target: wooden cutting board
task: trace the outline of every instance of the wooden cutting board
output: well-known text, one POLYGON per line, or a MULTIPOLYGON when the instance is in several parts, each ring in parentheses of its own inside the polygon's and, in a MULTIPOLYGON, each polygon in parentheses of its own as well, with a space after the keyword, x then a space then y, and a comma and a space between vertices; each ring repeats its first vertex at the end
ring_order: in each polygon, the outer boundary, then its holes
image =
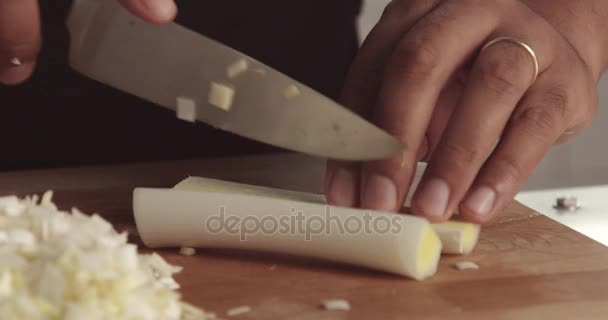
MULTIPOLYGON (((160 253, 171 262, 186 267, 178 277, 186 300, 222 316, 230 308, 247 304, 253 311, 237 319, 541 319, 608 319, 608 248, 515 202, 498 220, 484 227, 479 245, 473 254, 466 257, 444 256, 436 277, 422 282, 417 282, 377 272, 304 258, 270 254, 216 250, 200 250, 196 256, 188 257, 177 254, 175 250, 164 250, 160 253), (325 311, 318 306, 321 299, 339 298, 349 300, 353 309, 349 312, 325 311), (481 270, 458 271, 453 268, 454 263, 465 260, 479 263, 481 270)), ((30 194, 52 189, 56 190, 56 201, 64 210, 75 205, 88 213, 97 212, 108 219, 120 229, 130 231, 132 241, 140 243, 133 221, 131 207, 131 193, 134 186, 169 187, 189 175, 214 177, 243 182, 308 191, 318 191, 323 171, 323 162, 292 154, 241 158, 100 167, 0 173, 0 194, 30 194)))

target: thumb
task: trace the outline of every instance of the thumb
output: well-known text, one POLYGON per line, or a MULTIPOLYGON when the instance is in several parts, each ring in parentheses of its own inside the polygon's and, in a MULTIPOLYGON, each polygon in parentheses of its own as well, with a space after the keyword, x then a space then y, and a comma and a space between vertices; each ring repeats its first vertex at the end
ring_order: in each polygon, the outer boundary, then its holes
POLYGON ((34 68, 36 59, 41 46, 41 37, 38 1, 34 0, 24 0, 8 1, 0 0, 0 83, 6 85, 15 85, 23 82, 30 76, 34 68))
POLYGON ((175 17, 177 13, 177 7, 174 0, 119 0, 123 6, 137 16, 149 22, 156 23, 164 23, 172 21, 175 17))

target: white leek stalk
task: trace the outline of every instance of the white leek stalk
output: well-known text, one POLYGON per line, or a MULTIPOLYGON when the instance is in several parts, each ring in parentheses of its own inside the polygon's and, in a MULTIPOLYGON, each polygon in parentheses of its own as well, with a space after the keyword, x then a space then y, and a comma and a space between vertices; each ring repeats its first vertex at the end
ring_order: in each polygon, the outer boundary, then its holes
POLYGON ((418 217, 370 211, 365 218, 362 210, 347 208, 329 207, 325 204, 291 199, 297 193, 290 193, 282 198, 238 193, 231 193, 216 189, 211 191, 199 190, 185 190, 183 185, 175 189, 157 189, 137 188, 134 193, 134 210, 138 231, 145 244, 151 247, 184 247, 229 248, 283 253, 317 258, 389 272, 421 280, 433 275, 436 271, 441 251, 441 243, 428 222, 418 217), (369 231, 365 226, 365 219, 369 220, 369 231))

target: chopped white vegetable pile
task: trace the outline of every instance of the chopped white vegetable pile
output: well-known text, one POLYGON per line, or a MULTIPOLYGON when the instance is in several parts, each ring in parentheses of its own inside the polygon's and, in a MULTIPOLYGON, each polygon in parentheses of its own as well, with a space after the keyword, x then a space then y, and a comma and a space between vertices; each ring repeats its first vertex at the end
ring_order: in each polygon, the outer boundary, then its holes
POLYGON ((294 85, 289 85, 284 91, 284 95, 286 99, 290 100, 295 98, 301 95, 301 92, 298 87, 294 85))
POLYGON ((330 300, 323 300, 321 303, 323 307, 325 310, 334 311, 349 311, 350 309, 350 304, 348 301, 341 299, 332 299, 330 300))
POLYGON ((196 103, 193 99, 185 97, 177 97, 177 113, 176 115, 178 119, 185 121, 192 122, 196 122, 196 103))
POLYGON ((231 109, 233 102, 235 93, 234 89, 224 84, 220 84, 212 81, 210 88, 208 99, 209 104, 214 106, 225 111, 229 111, 231 109))
POLYGON ((138 254, 136 245, 127 244, 127 233, 117 233, 111 224, 97 215, 88 216, 74 208, 71 213, 60 211, 51 201, 52 193, 47 192, 39 204, 37 196, 20 199, 14 196, 0 198, 0 319, 57 320, 102 320, 160 319, 167 320, 202 320, 212 318, 201 310, 180 301, 180 295, 175 291, 179 286, 172 277, 181 267, 172 266, 157 254, 145 255, 138 254))
POLYGON ((232 79, 237 77, 248 70, 249 69, 249 65, 248 61, 244 59, 240 59, 232 64, 227 68, 227 73, 228 77, 232 79))
POLYGON ((188 256, 192 256, 196 254, 196 250, 195 248, 187 247, 182 247, 179 252, 180 252, 181 255, 188 256))
POLYGON ((236 308, 229 309, 226 313, 227 316, 232 317, 247 313, 251 312, 252 310, 250 306, 249 306, 243 305, 245 306, 234 307, 236 308))
POLYGON ((479 269, 479 265, 473 262, 469 261, 463 261, 455 264, 454 267, 459 270, 477 270, 479 269))

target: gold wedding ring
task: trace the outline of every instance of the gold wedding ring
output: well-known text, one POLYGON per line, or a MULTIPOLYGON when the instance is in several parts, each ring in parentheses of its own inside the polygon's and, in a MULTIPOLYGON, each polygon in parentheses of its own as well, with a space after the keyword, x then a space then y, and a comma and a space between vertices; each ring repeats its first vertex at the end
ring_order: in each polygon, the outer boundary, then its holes
POLYGON ((540 69, 538 57, 532 47, 527 44, 521 40, 513 37, 500 37, 495 39, 494 39, 485 44, 481 50, 481 52, 485 51, 485 50, 494 45, 501 42, 507 42, 515 44, 522 48, 529 54, 532 59, 534 67, 534 74, 532 82, 533 84, 539 76, 540 69))

